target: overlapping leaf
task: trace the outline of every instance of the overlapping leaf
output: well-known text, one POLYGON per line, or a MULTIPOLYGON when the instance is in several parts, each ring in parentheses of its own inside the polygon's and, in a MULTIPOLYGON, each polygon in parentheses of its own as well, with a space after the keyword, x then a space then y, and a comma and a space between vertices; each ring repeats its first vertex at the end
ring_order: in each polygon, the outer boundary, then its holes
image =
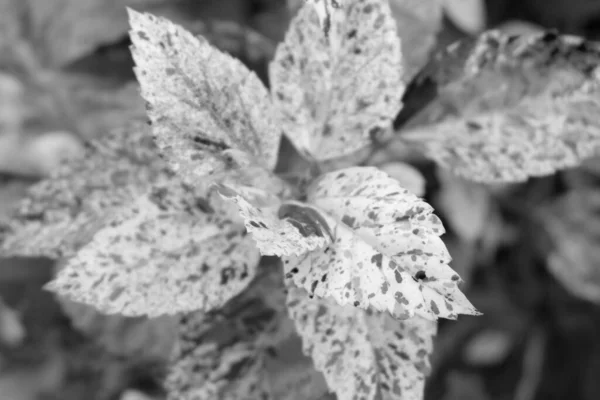
POLYGON ((600 151, 600 127, 595 116, 600 112, 599 94, 600 90, 600 47, 596 44, 576 38, 549 33, 531 36, 512 37, 493 31, 484 34, 476 40, 470 40, 454 46, 431 62, 410 84, 403 99, 406 105, 395 121, 395 127, 401 130, 401 138, 423 150, 429 157, 458 174, 476 181, 490 182, 526 180, 530 176, 548 175, 557 170, 575 166, 600 151))
POLYGON ((316 368, 324 373, 327 383, 340 400, 390 400, 394 399, 419 400, 423 397, 424 380, 430 369, 428 357, 432 350, 432 339, 437 329, 436 322, 417 317, 403 321, 395 320, 388 314, 341 306, 330 299, 309 298, 307 293, 301 289, 293 288, 288 295, 289 314, 296 323, 297 330, 303 339, 305 352, 312 356, 316 368))
POLYGON ((112 131, 103 137, 91 143, 82 157, 61 168, 53 178, 39 182, 29 190, 29 194, 15 211, 11 219, 6 222, 0 232, 4 231, 4 236, 0 235, 0 255, 5 256, 17 255, 28 256, 46 256, 56 258, 70 255, 80 247, 88 242, 96 231, 102 227, 115 211, 128 204, 146 191, 152 183, 172 179, 172 174, 167 171, 164 163, 159 157, 145 124, 140 122, 112 131))
POLYGON ((195 37, 190 33, 166 20, 130 10, 131 38, 134 45, 132 51, 136 66, 136 74, 142 88, 142 94, 148 105, 148 114, 153 124, 154 138, 162 154, 177 173, 188 183, 199 184, 199 179, 206 183, 208 175, 220 175, 249 166, 238 165, 242 156, 242 164, 250 157, 252 164, 270 170, 275 166, 281 131, 277 124, 267 91, 258 78, 239 61, 213 47, 203 37, 195 37))
POLYGON ((388 311, 397 318, 408 318, 416 314, 430 319, 445 318, 456 318, 458 314, 479 314, 458 288, 459 276, 449 267, 450 257, 440 237, 444 232, 443 226, 429 205, 400 186, 397 181, 373 167, 353 167, 323 175, 308 189, 308 201, 324 212, 329 231, 333 232, 334 243, 322 250, 315 251, 300 257, 285 257, 286 276, 313 295, 321 297, 333 297, 339 304, 388 311))
POLYGON ((209 202, 200 196, 190 192, 190 188, 176 182, 165 186, 156 187, 118 215, 72 258, 48 287, 73 300, 92 305, 105 313, 119 313, 129 316, 145 315, 154 316, 199 310, 205 311, 223 306, 229 299, 244 289, 254 276, 260 255, 242 225, 230 219, 226 210, 222 210, 218 201, 209 202))
MULTIPOLYGON (((264 193, 262 197, 262 204, 257 204, 258 200, 249 192, 248 188, 239 188, 235 190, 230 188, 223 196, 235 204, 244 220, 247 231, 250 233, 262 255, 274 255, 281 256, 300 255, 324 246, 332 240, 320 231, 311 228, 311 224, 296 213, 291 215, 283 216, 280 212, 283 205, 280 201, 264 192, 258 191, 264 193), (247 199, 254 199, 253 203, 247 199), (267 195, 271 200, 266 200, 267 195)), ((288 206, 310 209, 310 206, 304 205, 299 206, 288 202, 288 206)))
POLYGON ((186 315, 181 319, 178 346, 175 352, 166 385, 171 399, 209 400, 216 399, 233 400, 242 399, 274 399, 271 385, 265 363, 269 357, 277 357, 275 352, 267 350, 275 348, 291 334, 285 313, 285 296, 279 269, 275 268, 258 278, 249 289, 226 305, 223 309, 214 313, 194 313, 186 315))
POLYGON ((309 6, 303 7, 292 22, 284 42, 278 48, 270 69, 272 96, 282 115, 282 128, 299 151, 305 155, 320 160, 326 160, 350 154, 368 145, 371 137, 388 127, 391 120, 400 108, 400 99, 404 86, 402 82, 402 63, 400 45, 387 0, 351 0, 342 3, 343 18, 333 19, 329 39, 325 36, 319 24, 317 13, 309 6))

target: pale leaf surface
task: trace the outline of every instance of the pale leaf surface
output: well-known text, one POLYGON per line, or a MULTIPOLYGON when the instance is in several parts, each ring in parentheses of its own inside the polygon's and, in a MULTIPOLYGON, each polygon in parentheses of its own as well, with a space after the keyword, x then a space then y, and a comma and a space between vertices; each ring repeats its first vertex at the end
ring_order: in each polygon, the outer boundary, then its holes
POLYGON ((397 26, 398 34, 401 40, 402 46, 402 50, 405 66, 405 72, 403 76, 405 82, 409 81, 427 62, 436 43, 438 34, 442 26, 443 15, 442 4, 442 0, 390 0, 390 7, 397 26))
POLYGON ((596 117, 600 111, 600 70, 598 66, 600 51, 598 44, 574 37, 547 33, 517 37, 490 30, 475 40, 467 40, 451 47, 433 60, 410 84, 403 99, 407 106, 396 119, 395 127, 400 130, 401 139, 420 149, 429 157, 458 175, 480 182, 522 182, 531 176, 541 176, 551 174, 560 169, 574 167, 600 151, 600 125, 596 117))
POLYGON ((179 337, 166 383, 170 400, 199 400, 273 399, 265 365, 266 358, 271 357, 267 352, 267 348, 278 346, 277 340, 272 340, 286 324, 282 325, 282 321, 289 321, 285 314, 285 295, 279 268, 270 268, 266 274, 258 277, 247 290, 232 300, 223 308, 210 313, 199 312, 183 315, 179 325, 179 337))
POLYGON ((327 227, 332 233, 334 243, 322 250, 314 251, 301 257, 288 257, 284 259, 286 276, 313 295, 321 297, 332 297, 341 305, 352 305, 366 309, 372 307, 380 311, 388 311, 397 318, 409 318, 416 314, 430 319, 445 318, 456 318, 458 314, 479 314, 458 288, 460 277, 448 265, 451 259, 445 246, 439 236, 445 231, 438 217, 434 215, 432 207, 399 185, 397 181, 373 167, 353 167, 323 175, 308 188, 308 202, 324 212, 327 227))
POLYGON ((231 152, 239 156, 245 153, 257 164, 269 170, 273 168, 276 161, 281 131, 277 124, 267 91, 256 75, 250 71, 238 60, 212 47, 204 38, 195 36, 167 20, 130 10, 132 52, 136 65, 135 71, 142 88, 142 95, 148 104, 148 114, 152 122, 154 138, 164 157, 175 171, 188 183, 196 183, 201 179, 206 181, 208 175, 216 176, 246 166, 238 165, 231 152))
POLYGON ((292 22, 284 41, 279 45, 274 59, 270 66, 270 77, 273 100, 278 106, 282 116, 282 129, 302 155, 322 160, 337 158, 354 152, 370 144, 371 137, 378 134, 386 128, 401 106, 400 98, 404 88, 402 81, 402 61, 399 41, 396 34, 395 22, 391 16, 387 1, 379 0, 358 1, 353 0, 342 2, 343 16, 332 20, 331 32, 328 39, 320 27, 317 14, 311 6, 302 7, 292 22))
POLYGON ((303 219, 293 215, 280 218, 280 211, 282 204, 279 200, 270 196, 265 192, 254 189, 237 187, 236 189, 229 188, 228 192, 220 191, 224 198, 236 205, 244 221, 245 227, 256 243, 257 247, 262 255, 275 255, 279 256, 300 255, 324 246, 330 242, 330 238, 320 231, 312 229, 310 224, 303 219))
POLYGON ((288 293, 288 307, 290 315, 295 322, 298 332, 303 339, 305 353, 312 356, 316 368, 324 373, 327 383, 335 392, 340 400, 390 400, 394 399, 419 400, 423 399, 424 381, 430 370, 429 355, 432 350, 432 341, 437 329, 437 322, 417 317, 401 321, 393 319, 389 314, 367 311, 357 308, 339 305, 332 299, 310 298, 306 292, 300 289, 294 288, 288 293))
POLYGON ((35 184, 30 189, 27 196, 15 210, 0 230, 0 255, 5 256, 45 256, 56 258, 71 254, 89 241, 94 233, 103 226, 113 213, 131 202, 146 191, 152 183, 172 179, 172 174, 168 173, 165 164, 159 157, 146 125, 140 122, 110 132, 99 139, 92 141, 81 158, 76 159, 60 168, 53 177, 35 184))
POLYGON ((252 241, 246 234, 244 227, 231 219, 219 207, 220 199, 216 195, 209 201, 191 192, 189 188, 176 182, 165 186, 155 187, 146 195, 141 196, 134 204, 121 212, 104 228, 96 234, 91 242, 77 253, 58 274, 56 279, 48 285, 49 288, 73 300, 91 305, 106 313, 118 313, 129 316, 173 314, 198 310, 206 311, 223 306, 228 300, 245 288, 254 276, 260 256, 252 241))

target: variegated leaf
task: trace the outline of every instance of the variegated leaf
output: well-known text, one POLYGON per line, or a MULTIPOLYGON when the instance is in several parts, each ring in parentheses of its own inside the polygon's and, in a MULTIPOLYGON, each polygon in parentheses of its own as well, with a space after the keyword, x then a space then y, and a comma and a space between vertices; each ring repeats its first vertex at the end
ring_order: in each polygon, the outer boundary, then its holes
POLYGON ((211 202, 189 192, 189 188, 176 182, 165 186, 153 188, 149 194, 141 197, 112 220, 109 225, 97 233, 91 242, 74 256, 47 287, 73 300, 92 305, 105 313, 120 313, 128 316, 174 314, 199 310, 205 311, 223 306, 227 301, 245 288, 254 276, 260 256, 251 239, 247 236, 244 227, 220 209, 219 198, 215 196, 211 202))
POLYGON ((246 162, 249 158, 252 165, 270 170, 275 166, 281 131, 276 122, 275 114, 266 89, 255 74, 247 69, 240 61, 214 48, 202 37, 196 37, 168 20, 129 10, 130 21, 132 28, 130 34, 133 45, 132 52, 136 65, 135 71, 142 88, 142 94, 148 105, 148 114, 152 122, 154 138, 161 152, 172 167, 188 184, 205 184, 210 174, 214 181, 230 172, 247 168, 246 162))
POLYGON ((336 393, 339 400, 394 400, 398 399, 419 400, 423 399, 424 381, 430 369, 428 357, 432 350, 432 340, 437 330, 437 322, 417 317, 402 321, 396 320, 386 313, 380 313, 347 306, 341 306, 331 299, 310 298, 304 290, 293 288, 288 295, 289 312, 296 325, 298 332, 303 339, 305 353, 312 356, 316 368, 324 373, 328 385, 336 393))
POLYGON ((327 160, 353 153, 370 144, 371 138, 385 130, 401 106, 400 100, 404 87, 402 80, 402 61, 399 41, 396 34, 395 22, 391 16, 388 2, 384 0, 349 0, 341 3, 343 12, 340 18, 332 19, 331 30, 327 38, 322 31, 317 14, 312 7, 304 6, 292 22, 284 42, 280 44, 270 68, 272 96, 282 115, 282 128, 292 142, 303 155, 320 160, 327 160))
POLYGON ((309 187, 307 201, 323 212, 328 231, 332 231, 333 243, 322 250, 317 250, 300 257, 284 257, 286 275, 297 285, 320 297, 332 297, 341 305, 352 305, 366 309, 372 307, 380 311, 388 311, 397 318, 408 318, 417 315, 432 319, 442 318, 456 318, 458 314, 479 314, 458 288, 460 278, 448 265, 451 259, 444 244, 439 236, 445 232, 441 222, 433 213, 432 207, 399 185, 397 181, 373 167, 353 167, 323 175, 309 187))
POLYGON ((475 40, 468 40, 452 46, 433 60, 410 84, 403 99, 406 106, 395 120, 395 128, 400 130, 400 140, 420 149, 429 157, 453 172, 472 180, 484 182, 512 182, 525 181, 528 177, 552 174, 557 170, 577 166, 585 159, 600 152, 600 126, 596 117, 600 111, 600 67, 600 45, 579 38, 549 33, 518 36, 511 36, 490 30, 475 40))
POLYGON ((54 176, 35 184, 30 188, 28 196, 23 200, 9 219, 0 230, 0 256, 46 256, 54 258, 72 255, 77 249, 86 244, 117 210, 126 205, 148 190, 152 183, 173 179, 172 173, 168 172, 165 163, 159 158, 146 124, 139 122, 114 130, 97 140, 92 141, 82 156, 59 169, 54 176))
POLYGON ((295 202, 288 202, 284 204, 275 197, 266 192, 251 188, 243 187, 230 188, 222 185, 219 190, 222 196, 236 205, 244 221, 246 228, 251 235, 262 255, 275 255, 279 256, 300 255, 324 246, 330 242, 331 238, 296 212, 282 213, 287 209, 293 208, 311 210, 310 206, 295 202))

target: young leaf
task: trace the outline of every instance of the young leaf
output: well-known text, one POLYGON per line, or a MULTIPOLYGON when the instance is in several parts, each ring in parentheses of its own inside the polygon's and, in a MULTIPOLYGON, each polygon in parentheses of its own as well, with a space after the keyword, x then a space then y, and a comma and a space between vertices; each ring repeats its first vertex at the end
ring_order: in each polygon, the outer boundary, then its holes
POLYGON ((172 174, 167 171, 165 164, 159 157, 145 124, 138 122, 113 131, 90 144, 82 157, 65 165, 51 178, 40 182, 32 186, 29 193, 6 223, 4 229, 4 237, 0 244, 0 254, 5 257, 13 255, 30 256, 46 256, 54 258, 71 255, 77 249, 88 242, 96 231, 101 228, 115 211, 128 204, 147 190, 153 182, 172 179, 172 174))
POLYGON ((323 211, 323 215, 333 235, 333 244, 322 250, 318 250, 301 257, 285 257, 286 277, 291 278, 296 285, 319 297, 333 297, 339 304, 357 306, 365 309, 372 307, 380 311, 388 311, 397 318, 409 318, 416 314, 430 319, 445 318, 456 318, 458 314, 479 314, 458 288, 459 276, 449 267, 450 257, 443 242, 439 236, 444 233, 444 228, 430 206, 400 186, 397 181, 373 167, 353 167, 323 175, 308 188, 308 202, 323 211))
POLYGON ((228 300, 245 288, 254 276, 260 256, 251 239, 247 237, 244 227, 232 220, 220 208, 217 197, 210 202, 189 192, 189 188, 177 183, 156 187, 114 218, 107 227, 98 232, 90 243, 79 251, 58 274, 57 279, 49 284, 49 288, 73 300, 92 305, 105 313, 118 313, 128 316, 173 314, 198 310, 206 311, 223 306, 228 300))
POLYGON ((449 48, 446 52, 433 60, 410 84, 403 99, 407 106, 396 118, 395 127, 402 130, 400 139, 424 151, 426 155, 455 173, 475 181, 488 182, 525 181, 528 177, 547 175, 557 170, 576 166, 600 151, 600 125, 595 117, 600 111, 598 96, 600 92, 600 47, 596 44, 577 38, 548 33, 518 37, 491 31, 474 40, 465 41, 449 48))
POLYGON ((252 190, 253 198, 249 192, 249 188, 238 187, 234 189, 230 188, 225 192, 221 187, 220 192, 224 198, 236 204, 239 211, 244 220, 247 231, 250 233, 262 255, 275 255, 279 256, 300 255, 326 245, 331 239, 320 230, 316 229, 297 212, 287 213, 281 212, 291 208, 311 210, 310 206, 306 205, 298 206, 292 202, 284 204, 268 195, 268 193, 256 190, 252 190), (262 205, 257 198, 262 192, 262 205), (263 200, 267 197, 271 197, 271 200, 263 200))
POLYGON ((319 25, 317 15, 311 7, 304 6, 292 22, 284 42, 277 49, 274 60, 270 66, 270 79, 272 87, 272 96, 282 115, 281 127, 299 151, 308 157, 325 160, 350 154, 370 144, 371 137, 384 130, 400 107, 400 99, 404 86, 402 82, 402 63, 400 45, 387 0, 370 0, 366 1, 350 0, 342 3, 344 18, 332 20, 331 32, 328 40, 319 25))
POLYGON ((442 4, 443 0, 390 0, 390 6, 402 45, 402 51, 405 65, 405 69, 403 77, 405 82, 410 80, 427 62, 436 43, 438 34, 442 26, 443 16, 442 4))
POLYGON ((329 299, 309 298, 306 292, 300 289, 294 288, 288 293, 288 307, 290 315, 295 322, 298 332, 303 339, 305 353, 312 356, 316 368, 324 373, 327 383, 340 400, 375 399, 389 400, 396 399, 419 400, 423 398, 424 380, 430 369, 428 357, 432 350, 432 341, 437 329, 436 322, 417 317, 403 321, 394 320, 388 313, 380 313, 339 305, 329 299))
POLYGON ((129 10, 131 29, 130 35, 133 43, 132 54, 137 66, 135 70, 142 89, 142 94, 148 105, 148 114, 152 122, 154 138, 163 156, 186 183, 195 184, 201 179, 206 183, 207 175, 219 175, 241 168, 233 155, 252 158, 253 163, 270 170, 275 166, 281 132, 277 124, 267 91, 258 78, 239 61, 213 47, 203 37, 196 37, 167 20, 129 10))

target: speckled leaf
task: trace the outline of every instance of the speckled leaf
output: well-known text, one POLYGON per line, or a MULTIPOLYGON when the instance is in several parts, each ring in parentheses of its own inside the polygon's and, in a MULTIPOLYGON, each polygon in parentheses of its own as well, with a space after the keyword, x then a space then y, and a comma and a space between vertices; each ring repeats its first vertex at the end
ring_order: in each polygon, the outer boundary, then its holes
POLYGON ((468 40, 453 46, 433 60, 410 84, 403 99, 406 106, 395 121, 395 128, 400 130, 400 139, 420 149, 431 158, 455 173, 475 181, 488 182, 512 182, 523 181, 532 176, 548 175, 557 170, 577 166, 585 159, 600 152, 600 124, 596 117, 600 112, 600 48, 598 44, 573 37, 548 33, 515 37, 491 30, 475 40, 468 40))
POLYGON ((77 253, 58 274, 56 280, 49 284, 49 288, 73 300, 92 305, 105 313, 118 313, 129 316, 147 315, 154 316, 199 310, 205 311, 223 306, 225 302, 245 288, 254 276, 260 255, 242 225, 232 220, 219 209, 219 198, 215 195, 210 203, 203 198, 189 192, 189 188, 177 183, 166 186, 156 187, 147 195, 142 196, 130 207, 126 209, 105 228, 97 233, 92 241, 77 253))
POLYGON ((77 249, 88 242, 96 231, 101 228, 115 211, 128 204, 147 190, 152 183, 172 179, 172 174, 167 172, 165 163, 159 158, 146 124, 139 122, 110 132, 87 146, 85 154, 61 168, 53 177, 35 184, 30 188, 28 196, 22 201, 0 232, 4 230, 4 239, 0 233, 0 256, 46 256, 54 258, 71 255, 77 249))
POLYGON ((132 52, 136 65, 135 71, 142 88, 142 94, 148 105, 148 114, 152 122, 154 138, 162 154, 173 168, 187 183, 197 184, 200 179, 206 184, 208 174, 215 179, 230 171, 247 166, 238 164, 237 157, 241 155, 244 160, 251 158, 253 163, 270 170, 275 166, 281 131, 277 124, 267 91, 256 75, 250 71, 239 61, 211 46, 204 38, 195 36, 167 20, 129 10, 131 28, 132 52))
POLYGON ((436 322, 417 317, 402 321, 395 320, 388 313, 379 313, 346 306, 340 306, 330 299, 310 298, 306 292, 300 289, 294 288, 288 294, 289 313, 296 324, 296 328, 303 339, 305 352, 312 356, 316 368, 324 373, 328 385, 336 393, 338 400, 419 400, 423 398, 424 381, 430 370, 428 357, 432 350, 432 341, 437 329, 436 322))
POLYGON ((282 115, 282 128, 298 150, 306 156, 324 160, 340 157, 354 152, 370 144, 371 137, 385 130, 401 106, 400 97, 403 91, 400 43, 396 35, 395 22, 391 16, 388 2, 384 0, 349 0, 342 3, 342 18, 333 19, 329 39, 325 36, 319 24, 317 14, 312 7, 303 7, 292 22, 285 39, 279 46, 270 68, 272 96, 282 115))
POLYGON ((285 257, 286 277, 313 295, 321 297, 332 297, 341 305, 352 305, 366 309, 370 307, 380 311, 388 311, 397 318, 409 318, 416 314, 430 319, 445 318, 456 318, 458 314, 479 314, 458 288, 460 278, 448 265, 451 259, 444 244, 439 236, 445 232, 441 222, 433 213, 432 207, 399 185, 397 181, 374 167, 353 167, 322 175, 308 190, 308 202, 322 210, 329 228, 333 233, 334 243, 322 250, 317 250, 301 257, 285 257))
POLYGON ((300 255, 326 245, 331 241, 330 237, 314 227, 309 221, 296 214, 283 216, 280 209, 295 206, 301 209, 313 209, 309 206, 301 203, 289 202, 286 207, 277 199, 267 193, 251 188, 238 187, 234 189, 221 187, 220 192, 223 198, 236 204, 243 219, 247 230, 251 235, 262 255, 275 255, 279 256, 300 255))
POLYGON ((184 315, 181 319, 179 327, 179 338, 166 383, 169 400, 204 400, 273 399, 265 365, 266 358, 273 356, 266 350, 277 345, 277 341, 272 340, 273 334, 277 334, 283 326, 282 321, 287 320, 285 313, 285 297, 279 268, 272 268, 266 275, 262 275, 253 282, 250 288, 228 303, 223 309, 210 313, 198 312, 184 315))

